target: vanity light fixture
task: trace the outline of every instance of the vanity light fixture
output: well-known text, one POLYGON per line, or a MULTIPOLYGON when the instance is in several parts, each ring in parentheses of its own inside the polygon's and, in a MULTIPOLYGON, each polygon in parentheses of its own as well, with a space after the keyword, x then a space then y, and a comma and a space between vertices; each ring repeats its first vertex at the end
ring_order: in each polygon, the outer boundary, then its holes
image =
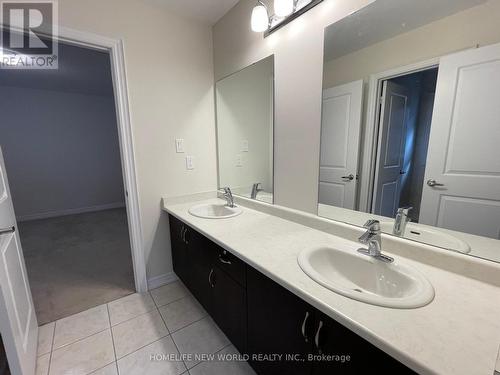
POLYGON ((301 15, 324 0, 274 0, 274 14, 269 16, 268 8, 262 0, 258 0, 257 3, 253 9, 251 19, 251 27, 254 32, 264 32, 264 37, 266 37, 272 33, 301 15))

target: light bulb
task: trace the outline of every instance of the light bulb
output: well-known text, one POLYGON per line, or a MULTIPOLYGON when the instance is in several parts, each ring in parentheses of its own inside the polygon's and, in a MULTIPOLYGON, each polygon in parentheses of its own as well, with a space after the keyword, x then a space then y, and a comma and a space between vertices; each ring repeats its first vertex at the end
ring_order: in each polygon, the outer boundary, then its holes
POLYGON ((269 18, 268 13, 266 8, 263 4, 259 2, 253 9, 251 19, 251 29, 255 32, 263 32, 267 30, 269 25, 269 18))
POLYGON ((274 11, 276 16, 280 17, 284 17, 288 16, 293 13, 294 7, 294 1, 292 0, 274 0, 274 11))

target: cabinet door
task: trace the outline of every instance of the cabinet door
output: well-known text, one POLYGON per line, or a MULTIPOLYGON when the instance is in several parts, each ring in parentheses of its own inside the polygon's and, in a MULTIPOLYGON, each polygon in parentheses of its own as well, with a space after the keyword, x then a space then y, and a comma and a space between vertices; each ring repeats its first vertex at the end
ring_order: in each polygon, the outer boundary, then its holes
POLYGON ((311 367, 306 356, 310 352, 312 343, 311 330, 314 317, 314 311, 308 304, 251 267, 247 267, 247 292, 248 314, 248 353, 250 357, 250 364, 259 375, 295 375, 306 375, 310 373, 311 367), (281 355, 282 357, 275 360, 266 360, 266 358, 256 359, 255 355, 281 355), (286 355, 299 355, 306 361, 287 360, 286 355))
POLYGON ((189 283, 188 288, 194 296, 207 311, 211 315, 213 311, 212 304, 212 291, 209 280, 210 272, 211 271, 215 256, 211 245, 211 241, 196 231, 188 227, 185 237, 188 249, 187 253, 189 258, 189 283))
POLYGON ((189 284, 189 279, 188 281, 189 273, 189 258, 186 245, 184 241, 184 232, 186 228, 185 224, 173 216, 169 215, 170 230, 171 244, 172 258, 173 268, 175 273, 184 283, 187 287, 189 284))
POLYGON ((315 320, 314 341, 314 348, 313 375, 350 374, 364 374, 368 373, 381 374, 415 374, 414 372, 365 340, 329 317, 317 311, 315 320))
POLYGON ((243 353, 246 352, 247 334, 247 315, 246 290, 226 273, 217 266, 215 266, 211 275, 210 280, 213 292, 213 312, 212 317, 217 324, 239 351, 243 353))

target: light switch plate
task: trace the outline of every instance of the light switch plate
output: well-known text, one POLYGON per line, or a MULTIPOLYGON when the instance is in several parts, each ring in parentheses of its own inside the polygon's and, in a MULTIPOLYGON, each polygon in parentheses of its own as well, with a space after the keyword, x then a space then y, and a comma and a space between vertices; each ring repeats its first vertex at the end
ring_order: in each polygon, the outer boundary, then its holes
POLYGON ((186 168, 187 170, 191 170, 195 169, 194 162, 194 156, 186 156, 186 168))
POLYGON ((185 152, 184 147, 184 139, 176 139, 175 141, 176 149, 176 153, 183 153, 185 152))
POLYGON ((249 144, 248 140, 244 140, 243 142, 242 140, 242 152, 249 152, 249 144))

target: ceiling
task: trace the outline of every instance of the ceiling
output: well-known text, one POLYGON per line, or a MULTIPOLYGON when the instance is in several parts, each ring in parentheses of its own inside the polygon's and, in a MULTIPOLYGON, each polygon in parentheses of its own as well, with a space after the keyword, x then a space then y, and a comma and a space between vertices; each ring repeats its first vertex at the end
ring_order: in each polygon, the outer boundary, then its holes
POLYGON ((354 14, 341 20, 327 28, 325 34, 325 61, 329 61, 414 29, 472 7, 486 2, 488 0, 377 0, 354 14))
POLYGON ((113 96, 113 88, 111 72, 110 57, 108 53, 60 43, 59 45, 58 58, 59 69, 53 70, 34 70, 0 69, 0 86, 5 86, 36 89, 59 91, 92 95, 107 96, 113 96))
POLYGON ((208 25, 212 26, 234 6, 240 1, 238 0, 142 0, 142 1, 158 5, 163 6, 183 16, 200 21, 208 25))

